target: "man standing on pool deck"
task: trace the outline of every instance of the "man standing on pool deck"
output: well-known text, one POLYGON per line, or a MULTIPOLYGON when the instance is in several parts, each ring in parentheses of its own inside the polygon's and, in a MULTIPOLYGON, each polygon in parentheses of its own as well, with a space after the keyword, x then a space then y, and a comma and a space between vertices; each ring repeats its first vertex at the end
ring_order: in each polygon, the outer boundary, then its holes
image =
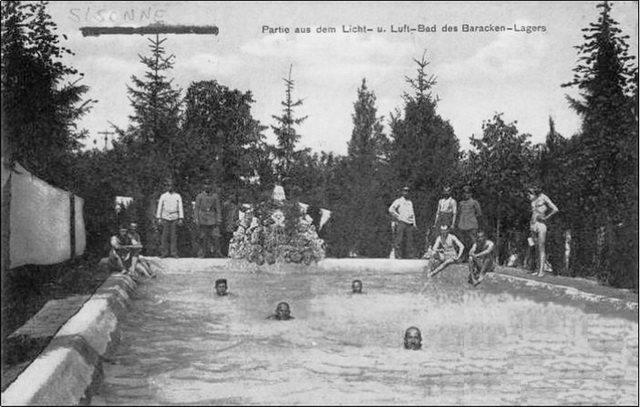
POLYGON ((457 204, 455 200, 451 194, 451 187, 446 185, 443 189, 443 193, 444 197, 438 201, 438 206, 435 220, 434 222, 435 230, 438 231, 442 225, 446 225, 449 229, 453 229, 455 227, 457 211, 457 204))
POLYGON ((222 257, 220 250, 220 225, 222 222, 222 214, 220 202, 218 194, 214 193, 212 188, 212 184, 210 180, 206 180, 204 184, 204 190, 198 194, 195 201, 194 216, 195 222, 198 228, 199 238, 199 243, 198 258, 204 258, 210 253, 217 257, 222 257))
POLYGON ((161 257, 167 257, 170 253, 172 257, 178 258, 177 239, 177 227, 182 225, 184 217, 182 199, 180 195, 174 191, 174 186, 173 182, 170 178, 166 183, 167 192, 161 195, 158 204, 156 216, 157 220, 162 226, 162 239, 161 257))
POLYGON ((478 229, 479 222, 478 220, 482 215, 480 204, 476 200, 472 198, 471 189, 469 185, 463 187, 463 193, 464 199, 459 202, 459 215, 458 228, 460 232, 462 240, 466 247, 470 247, 476 243, 476 236, 478 229))
POLYGON ((482 282, 487 272, 493 272, 495 266, 494 255, 494 243, 490 240, 488 240, 484 231, 478 231, 476 241, 469 252, 469 283, 475 286, 482 282))
POLYGON ((396 221, 396 225, 394 242, 395 258, 400 259, 404 258, 411 259, 415 257, 413 245, 413 234, 415 229, 417 229, 413 205, 411 200, 407 198, 410 188, 406 186, 401 189, 401 197, 394 201, 388 210, 390 214, 396 221), (405 248, 405 252, 400 251, 404 242, 405 248))
POLYGON ((530 229, 539 254, 538 261, 538 270, 532 274, 541 277, 545 276, 545 269, 550 272, 550 267, 547 261, 545 248, 547 231, 547 226, 545 223, 550 217, 556 214, 559 210, 549 197, 542 192, 539 186, 534 185, 528 189, 528 196, 531 202, 532 214, 530 225, 530 229))

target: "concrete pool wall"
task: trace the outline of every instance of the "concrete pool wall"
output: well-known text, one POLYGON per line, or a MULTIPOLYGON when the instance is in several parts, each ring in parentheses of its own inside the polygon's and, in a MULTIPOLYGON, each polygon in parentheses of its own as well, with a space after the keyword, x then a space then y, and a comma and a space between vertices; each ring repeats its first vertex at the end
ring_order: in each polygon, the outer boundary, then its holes
MULTIPOLYGON (((2 394, 2 405, 75 405, 86 401, 92 384, 101 373, 101 362, 106 353, 117 343, 119 321, 126 315, 127 305, 137 284, 127 276, 112 275, 70 320, 61 328, 52 341, 42 353, 2 394)), ((398 273, 413 273, 423 271, 425 261, 415 260, 368 259, 327 259, 314 266, 316 270, 330 272, 371 270, 375 272, 398 273)), ((517 288, 542 288, 558 294, 588 302, 606 302, 618 309, 638 311, 638 303, 583 292, 571 287, 562 286, 496 273, 488 276, 488 281, 495 280, 505 281, 517 288)), ((166 269, 166 273, 184 273, 192 270, 231 265, 232 259, 152 259, 156 265, 166 269)), ((265 266, 259 270, 286 272, 290 270, 299 270, 299 266, 284 265, 280 267, 265 266)), ((259 269, 253 265, 247 265, 249 269, 259 269)))
POLYGON ((2 394, 2 405, 77 405, 82 403, 93 381, 100 373, 101 359, 117 341, 117 327, 120 319, 125 316, 127 304, 136 285, 131 278, 121 275, 111 275, 97 290, 78 312, 64 324, 47 347, 29 366, 2 394))

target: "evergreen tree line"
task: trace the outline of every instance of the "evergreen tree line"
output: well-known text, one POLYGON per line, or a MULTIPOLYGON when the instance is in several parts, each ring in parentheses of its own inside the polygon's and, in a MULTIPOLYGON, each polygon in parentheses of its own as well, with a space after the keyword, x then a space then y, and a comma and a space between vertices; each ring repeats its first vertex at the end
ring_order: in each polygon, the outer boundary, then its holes
MULTIPOLYGON (((224 198, 236 192, 241 202, 256 203, 270 193, 275 182, 282 182, 290 198, 332 211, 332 218, 322 231, 329 256, 387 257, 391 249, 390 219, 386 211, 402 186, 410 186, 419 230, 416 243, 423 248, 443 185, 451 185, 458 200, 463 185, 470 185, 484 212, 483 227, 498 245, 501 262, 516 248, 524 249, 531 209, 524 192, 529 185, 539 184, 561 210, 551 223, 548 250, 555 272, 575 276, 594 276, 611 285, 638 287, 638 68, 629 52, 626 38, 610 15, 610 4, 601 3, 599 20, 584 29, 584 43, 576 47, 579 57, 573 80, 561 85, 578 89, 579 96, 567 101, 582 119, 581 131, 569 137, 559 135, 551 118, 545 143, 537 144, 497 113, 483 122, 481 136, 471 138, 472 151, 462 152, 451 124, 437 113, 439 98, 433 93, 437 82, 425 57, 416 60, 416 75, 405 78, 408 86, 400 107, 386 120, 377 113, 375 93, 364 78, 355 96, 352 134, 345 157, 295 148, 302 136, 297 130, 306 117, 297 116, 304 102, 295 98, 292 72, 284 79, 285 94, 280 115, 273 115, 276 145, 265 142, 265 127, 251 115, 253 93, 229 88, 215 80, 192 82, 185 92, 175 86, 170 77, 175 57, 166 53, 164 38, 149 38, 149 54, 139 57, 147 69, 143 77, 132 77, 128 91, 133 111, 128 128, 118 130, 112 150, 79 152, 79 143, 84 135, 72 125, 92 104, 81 100, 86 88, 73 81, 65 85, 64 81, 78 73, 58 62, 66 49, 58 45, 55 25, 46 14, 46 2, 23 6, 20 2, 3 2, 2 31, 2 53, 3 130, 8 134, 13 157, 42 178, 86 198, 87 237, 100 250, 118 220, 112 208, 115 195, 133 196, 136 204, 124 215, 138 220, 151 252, 157 235, 153 227, 155 204, 165 178, 173 179, 186 204, 194 199, 206 178, 214 179, 224 198), (565 263, 565 244, 570 239, 571 254, 569 262, 565 263)), ((183 229, 183 255, 190 255, 189 226, 183 229)))

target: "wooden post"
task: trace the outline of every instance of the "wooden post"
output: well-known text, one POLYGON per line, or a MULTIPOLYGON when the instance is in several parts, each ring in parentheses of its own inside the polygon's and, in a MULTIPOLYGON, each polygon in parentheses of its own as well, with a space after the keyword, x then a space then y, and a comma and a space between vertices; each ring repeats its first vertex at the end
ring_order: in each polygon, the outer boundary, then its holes
POLYGON ((564 251, 564 265, 565 271, 568 275, 570 265, 571 251, 571 241, 572 239, 571 230, 566 230, 564 234, 565 239, 564 246, 565 250, 564 251))
POLYGON ((70 237, 70 259, 75 258, 76 254, 75 245, 76 247, 76 232, 75 228, 76 224, 75 219, 75 196, 73 193, 69 193, 70 215, 69 223, 70 237))

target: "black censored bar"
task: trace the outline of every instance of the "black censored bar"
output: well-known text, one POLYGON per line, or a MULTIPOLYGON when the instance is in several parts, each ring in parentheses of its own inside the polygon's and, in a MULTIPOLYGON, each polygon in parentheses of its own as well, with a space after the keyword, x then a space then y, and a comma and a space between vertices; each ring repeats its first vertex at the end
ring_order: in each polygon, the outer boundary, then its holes
POLYGON ((90 36, 111 35, 134 35, 163 34, 181 34, 218 35, 219 31, 218 26, 192 26, 170 25, 159 25, 155 24, 141 27, 81 27, 80 30, 84 37, 90 36))

